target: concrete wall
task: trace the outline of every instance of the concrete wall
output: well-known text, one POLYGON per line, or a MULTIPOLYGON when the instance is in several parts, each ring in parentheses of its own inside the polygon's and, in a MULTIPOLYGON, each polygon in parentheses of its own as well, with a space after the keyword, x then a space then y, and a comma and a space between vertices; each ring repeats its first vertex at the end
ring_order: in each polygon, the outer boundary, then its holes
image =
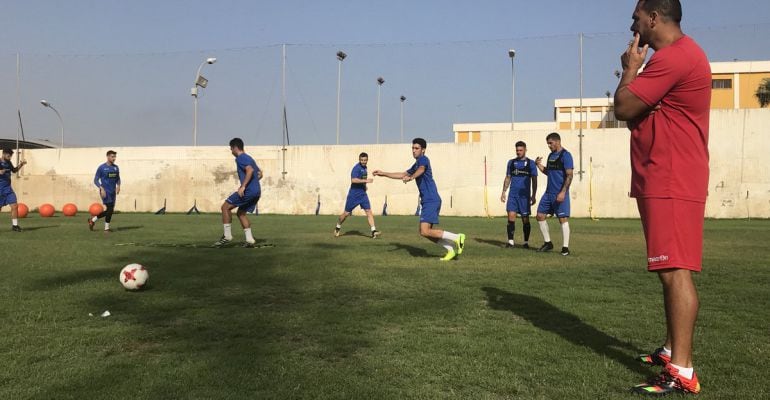
MULTIPOLYGON (((264 171, 263 194, 259 207, 261 213, 313 214, 320 195, 321 214, 337 214, 342 210, 349 183, 349 174, 361 151, 369 153, 369 170, 403 171, 414 163, 409 144, 330 146, 292 146, 285 151, 285 167, 280 147, 248 147, 248 151, 264 171)), ((121 211, 156 211, 167 199, 167 212, 185 212, 196 202, 202 212, 217 212, 223 199, 238 187, 233 158, 226 146, 212 147, 146 147, 116 148, 123 184, 116 208, 121 211)), ((770 110, 713 110, 711 126, 711 177, 706 216, 720 218, 770 217, 770 180, 766 160, 770 150, 770 110)), ((442 215, 474 216, 485 215, 484 186, 486 156, 489 214, 504 215, 504 204, 499 201, 507 160, 514 156, 514 142, 520 140, 527 141, 531 158, 547 155, 544 129, 512 133, 481 132, 481 141, 476 143, 429 143, 427 151, 443 201, 442 215)), ((583 131, 582 181, 577 174, 570 192, 573 217, 587 217, 591 208, 595 217, 637 217, 635 201, 630 198, 629 132, 625 129, 598 129, 583 131)), ((19 199, 33 209, 44 203, 51 203, 58 209, 67 202, 73 202, 82 210, 100 199, 92 182, 96 167, 104 161, 107 148, 63 149, 25 150, 23 156, 29 163, 13 183, 19 199)), ((368 191, 373 208, 378 215, 387 196, 389 214, 414 214, 419 196, 416 186, 385 178, 376 178, 368 191)), ((580 149, 577 131, 561 131, 564 146, 575 156, 576 172, 580 170, 580 149)), ((539 194, 545 189, 545 178, 541 176, 539 194)))

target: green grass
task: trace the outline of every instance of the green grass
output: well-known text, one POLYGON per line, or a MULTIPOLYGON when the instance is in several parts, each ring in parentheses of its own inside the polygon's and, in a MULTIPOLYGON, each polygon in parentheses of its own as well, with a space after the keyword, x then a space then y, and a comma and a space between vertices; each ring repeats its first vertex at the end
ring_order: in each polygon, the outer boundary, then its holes
MULTIPOLYGON (((627 389, 657 370, 634 363, 633 356, 661 345, 664 333, 661 288, 656 276, 645 271, 644 242, 638 220, 572 220, 571 257, 499 248, 504 243, 505 219, 441 218, 447 229, 468 234, 466 251, 458 261, 439 263, 442 249, 417 235, 416 217, 377 217, 377 225, 384 235, 376 241, 365 237, 368 228, 362 216, 346 221, 344 237, 331 237, 335 216, 252 216, 255 238, 275 247, 214 249, 205 247, 222 235, 218 216, 115 214, 113 234, 88 231, 84 217, 23 218, 23 234, 0 230, 3 253, 0 283, 0 399, 163 399, 412 398, 493 399, 632 398, 627 389), (121 266, 134 262, 145 264, 151 273, 149 288, 141 292, 125 292, 117 281, 121 266), (113 314, 107 318, 97 316, 106 309, 113 314)), ((705 399, 768 398, 770 291, 770 220, 706 222, 704 273, 696 276, 701 302, 694 357, 705 399)), ((562 237, 554 221, 549 221, 556 246, 562 237)), ((533 229, 533 245, 541 244, 540 233, 533 229)), ((235 225, 237 241, 243 237, 235 225)))

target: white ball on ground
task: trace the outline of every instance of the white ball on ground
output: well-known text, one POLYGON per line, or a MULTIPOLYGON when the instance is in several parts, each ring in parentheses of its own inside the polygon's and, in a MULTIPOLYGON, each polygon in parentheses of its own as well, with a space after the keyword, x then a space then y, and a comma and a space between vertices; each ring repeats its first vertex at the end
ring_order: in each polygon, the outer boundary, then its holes
POLYGON ((127 265, 121 270, 119 279, 124 288, 128 290, 138 290, 142 289, 148 280, 149 274, 146 268, 140 264, 134 263, 127 265))

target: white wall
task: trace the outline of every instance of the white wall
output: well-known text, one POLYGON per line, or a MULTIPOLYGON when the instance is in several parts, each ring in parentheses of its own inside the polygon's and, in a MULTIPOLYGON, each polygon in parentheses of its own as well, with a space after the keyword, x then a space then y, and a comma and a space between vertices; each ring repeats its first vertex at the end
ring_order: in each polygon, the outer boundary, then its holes
MULTIPOLYGON (((286 174, 283 178, 281 147, 250 147, 246 148, 264 171, 263 196, 259 204, 260 213, 313 214, 320 194, 321 214, 337 214, 342 210, 349 183, 349 172, 363 150, 369 154, 369 170, 403 171, 414 163, 409 144, 330 146, 292 146, 286 150, 286 174)), ((222 202, 238 185, 233 158, 227 145, 213 147, 136 147, 116 148, 123 184, 116 208, 121 211, 156 211, 167 199, 167 212, 186 212, 196 200, 200 211, 217 212, 222 202)), ((770 217, 770 177, 766 160, 770 152, 770 109, 712 111, 710 139, 711 175, 706 216, 720 218, 770 217)), ((504 204, 499 201, 507 160, 514 157, 514 143, 519 140, 527 141, 530 158, 548 155, 545 139, 549 129, 511 132, 483 132, 479 143, 429 143, 427 150, 443 200, 442 215, 484 216, 484 160, 486 156, 489 212, 493 215, 504 215, 504 204)), ((574 154, 576 175, 571 191, 573 217, 587 217, 591 206, 595 217, 638 217, 634 200, 630 198, 629 132, 624 129, 584 130, 582 181, 577 173, 580 161, 578 131, 560 131, 564 146, 574 154), (588 183, 594 185, 591 196, 588 183)), ((51 203, 58 209, 67 202, 73 202, 82 210, 100 199, 92 181, 96 167, 104 161, 107 148, 68 149, 25 150, 23 156, 29 163, 13 183, 19 199, 33 209, 44 203, 51 203)), ((368 190, 373 209, 379 215, 387 195, 389 214, 414 214, 418 197, 416 185, 378 177, 368 190)), ((543 193, 546 181, 541 175, 538 196, 543 193)))

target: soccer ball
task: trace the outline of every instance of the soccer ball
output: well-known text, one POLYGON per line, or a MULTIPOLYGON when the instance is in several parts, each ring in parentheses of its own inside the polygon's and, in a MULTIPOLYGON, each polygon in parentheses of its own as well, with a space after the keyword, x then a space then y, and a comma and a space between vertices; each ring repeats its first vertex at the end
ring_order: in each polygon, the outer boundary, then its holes
POLYGON ((125 266, 120 273, 119 280, 125 289, 130 290, 141 290, 148 280, 149 274, 146 268, 139 264, 134 263, 125 266))

